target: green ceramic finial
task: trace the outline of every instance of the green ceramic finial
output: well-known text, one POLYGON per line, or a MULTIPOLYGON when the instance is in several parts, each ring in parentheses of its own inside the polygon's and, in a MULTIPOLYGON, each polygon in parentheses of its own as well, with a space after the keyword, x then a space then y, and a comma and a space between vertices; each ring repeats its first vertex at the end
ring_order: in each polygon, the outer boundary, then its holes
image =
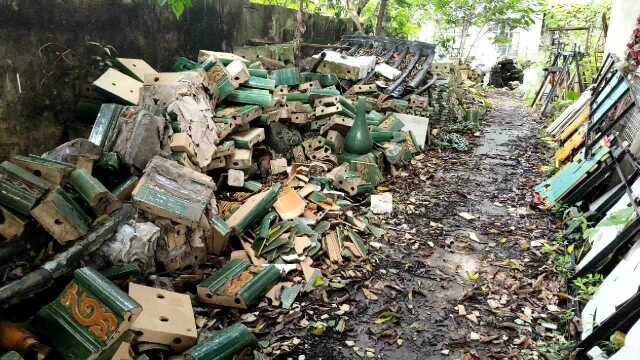
POLYGON ((357 155, 363 155, 370 152, 373 147, 373 143, 368 127, 366 116, 368 105, 366 99, 363 97, 359 97, 356 107, 356 117, 353 125, 346 136, 344 149, 346 153, 357 155))

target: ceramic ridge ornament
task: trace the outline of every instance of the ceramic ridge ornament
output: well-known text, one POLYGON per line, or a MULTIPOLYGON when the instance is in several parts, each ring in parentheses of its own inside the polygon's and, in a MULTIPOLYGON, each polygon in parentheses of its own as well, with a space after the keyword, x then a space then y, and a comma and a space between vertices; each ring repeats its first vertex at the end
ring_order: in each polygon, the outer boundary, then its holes
POLYGON ((346 135, 344 147, 344 152, 352 157, 356 157, 353 155, 363 155, 372 151, 373 145, 373 141, 369 132, 366 116, 368 105, 366 99, 363 97, 359 97, 356 107, 356 117, 353 125, 346 135))

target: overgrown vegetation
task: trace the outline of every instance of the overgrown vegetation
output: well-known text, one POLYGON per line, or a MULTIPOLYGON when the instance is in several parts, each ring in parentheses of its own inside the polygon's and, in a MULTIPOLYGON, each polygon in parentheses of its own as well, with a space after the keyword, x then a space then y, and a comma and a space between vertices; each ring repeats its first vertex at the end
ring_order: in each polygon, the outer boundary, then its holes
POLYGON ((607 356, 611 356, 623 347, 625 342, 625 334, 620 331, 615 331, 610 337, 609 341, 603 341, 598 343, 598 347, 605 352, 607 356))
MULTIPOLYGON (((561 204, 554 210, 555 216, 562 220, 563 229, 558 232, 553 240, 544 246, 543 251, 548 257, 549 262, 558 276, 567 282, 567 288, 575 300, 585 303, 591 300, 604 280, 602 274, 590 274, 586 276, 577 278, 569 283, 569 279, 575 274, 575 264, 589 248, 587 239, 593 228, 583 213, 577 208, 561 204)), ((576 343, 565 339, 567 335, 574 334, 577 326, 575 322, 576 313, 574 307, 556 313, 560 332, 555 334, 547 341, 540 345, 537 350, 544 355, 546 359, 568 359, 575 349, 576 343)), ((613 337, 607 342, 603 342, 600 347, 604 349, 607 353, 611 354, 625 342, 613 337)), ((534 352, 529 353, 525 350, 522 354, 523 359, 537 359, 534 352)), ((614 221, 623 221, 619 217, 614 221)))
MULTIPOLYGON (((477 27, 484 31, 492 24, 504 29, 512 29, 530 26, 533 22, 533 15, 540 7, 541 0, 375 0, 251 0, 253 3, 286 7, 297 10, 302 9, 309 13, 352 20, 357 31, 383 36, 383 35, 400 38, 416 38, 425 23, 431 21, 443 28, 443 35, 437 39, 438 45, 445 50, 451 48, 459 39, 458 56, 468 56, 474 46, 468 47, 468 54, 463 54, 467 35, 472 27, 477 27), (449 33, 459 33, 459 38, 449 33)), ((192 5, 192 0, 158 0, 159 4, 170 9, 178 19, 183 15, 184 11, 192 5)))
MULTIPOLYGON (((543 344, 543 345, 538 348, 539 352, 545 355, 545 358, 549 360, 564 360, 570 358, 570 354, 574 351, 576 344, 574 341, 569 341, 563 338, 557 338, 543 344)), ((535 359, 530 357, 525 357, 525 359, 535 359)))
POLYGON ((168 7, 179 20, 186 9, 192 6, 192 0, 158 0, 159 4, 162 6, 168 7))
POLYGON ((598 289, 598 288, 604 280, 604 277, 600 274, 590 274, 586 276, 578 278, 573 281, 573 285, 575 289, 577 294, 576 298, 581 301, 586 303, 591 299, 598 289))
MULTIPOLYGON (((383 35, 401 38, 408 38, 417 36, 423 23, 430 18, 428 14, 430 9, 428 1, 414 0, 302 0, 303 7, 306 12, 314 14, 342 18, 348 18, 352 20, 356 30, 365 33, 374 33, 379 36, 383 35)), ((250 0, 259 4, 281 6, 298 10, 301 0, 250 0)))
MULTIPOLYGON (((510 29, 525 28, 534 23, 534 15, 541 5, 541 0, 431 0, 434 18, 441 27, 457 30, 459 38, 457 46, 457 53, 453 55, 457 58, 465 60, 470 56, 478 39, 485 35, 491 25, 503 30, 510 29), (478 34, 469 46, 465 43, 471 28, 479 28, 478 34)), ((498 33, 495 41, 504 41, 504 33, 498 33)), ((455 41, 455 37, 447 36, 447 40, 455 41)))
POLYGON ((611 8, 610 0, 586 4, 548 4, 543 8, 544 28, 546 36, 545 42, 546 62, 550 62, 556 48, 563 43, 569 50, 573 49, 573 44, 578 44, 585 56, 581 61, 581 67, 584 73, 584 80, 589 84, 597 73, 600 64, 606 33, 606 24, 611 8))

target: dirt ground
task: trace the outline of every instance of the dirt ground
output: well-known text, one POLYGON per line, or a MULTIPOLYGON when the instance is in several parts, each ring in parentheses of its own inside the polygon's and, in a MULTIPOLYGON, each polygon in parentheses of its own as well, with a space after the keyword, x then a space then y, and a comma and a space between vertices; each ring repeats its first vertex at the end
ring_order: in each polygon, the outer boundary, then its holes
MULTIPOLYGON (((540 167, 548 157, 538 135, 543 123, 531 114, 514 93, 499 89, 488 96, 493 108, 484 120, 481 132, 469 137, 475 148, 468 152, 430 150, 387 185, 394 195, 394 213, 382 221, 387 234, 371 246, 371 273, 359 273, 345 269, 335 271, 345 287, 329 288, 323 301, 309 300, 301 314, 283 319, 283 323, 300 324, 313 319, 330 325, 323 336, 314 336, 303 330, 297 331, 303 342, 281 359, 354 359, 371 358, 394 359, 536 359, 536 346, 552 336, 551 325, 557 318, 557 295, 564 290, 554 277, 540 243, 552 238, 557 226, 549 213, 530 207, 532 187, 543 178, 540 167), (344 319, 345 330, 341 333, 332 326, 344 319)), ((301 327, 282 325, 279 332, 284 340, 301 327)))

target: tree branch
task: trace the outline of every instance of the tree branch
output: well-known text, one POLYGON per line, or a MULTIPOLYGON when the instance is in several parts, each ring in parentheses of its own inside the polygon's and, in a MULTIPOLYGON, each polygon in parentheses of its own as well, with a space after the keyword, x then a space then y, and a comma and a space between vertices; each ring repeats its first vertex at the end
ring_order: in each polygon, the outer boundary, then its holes
POLYGON ((362 21, 357 11, 358 10, 353 7, 352 8, 352 4, 350 0, 345 0, 347 9, 359 32, 365 33, 364 32, 362 24, 362 21))
POLYGON ((379 6, 375 34, 377 36, 384 36, 384 21, 386 16, 386 12, 388 0, 381 0, 379 6))

